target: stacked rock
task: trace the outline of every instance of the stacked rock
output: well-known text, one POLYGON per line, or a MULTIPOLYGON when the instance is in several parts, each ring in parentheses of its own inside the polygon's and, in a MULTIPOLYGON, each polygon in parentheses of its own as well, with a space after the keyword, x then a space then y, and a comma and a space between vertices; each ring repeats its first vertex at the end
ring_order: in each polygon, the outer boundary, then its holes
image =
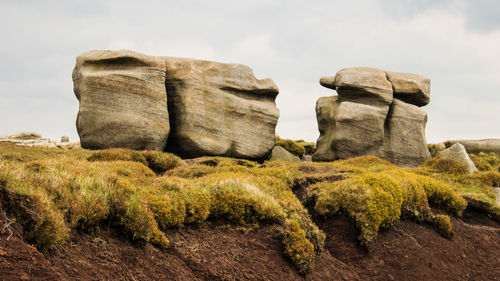
POLYGON ((327 161, 349 158, 364 155, 374 155, 388 160, 398 165, 405 166, 417 166, 430 157, 425 138, 425 127, 427 120, 427 113, 419 107, 429 104, 430 98, 430 79, 414 74, 390 72, 373 68, 346 68, 341 70, 334 76, 321 78, 320 84, 337 91, 338 96, 323 97, 317 100, 316 113, 320 135, 317 141, 317 150, 313 157, 313 161, 327 161))
POLYGON ((260 159, 269 154, 275 143, 275 129, 279 115, 275 102, 279 90, 271 79, 257 80, 249 67, 237 64, 229 64, 184 58, 164 57, 153 57, 129 51, 89 51, 79 56, 73 73, 74 91, 80 103, 77 125, 82 147, 92 149, 100 149, 118 147, 134 149, 165 150, 174 152, 183 157, 192 157, 212 155, 254 159, 260 159))

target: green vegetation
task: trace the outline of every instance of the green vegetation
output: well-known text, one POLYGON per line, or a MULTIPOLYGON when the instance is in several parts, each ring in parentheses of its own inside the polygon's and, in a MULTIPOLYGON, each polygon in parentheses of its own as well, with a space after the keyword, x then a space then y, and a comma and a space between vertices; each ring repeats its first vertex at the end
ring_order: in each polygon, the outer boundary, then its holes
POLYGON ((297 140, 283 139, 278 136, 276 138, 276 145, 284 148, 291 153, 301 157, 306 154, 308 155, 312 155, 316 150, 316 144, 312 142, 307 142, 303 140, 297 140))
POLYGON ((483 171, 491 171, 500 172, 500 157, 496 154, 492 152, 488 154, 483 152, 478 153, 480 154, 470 154, 470 157, 478 169, 478 170, 483 171))
POLYGON ((297 140, 295 141, 298 145, 302 145, 303 146, 305 150, 305 154, 310 155, 314 154, 314 153, 316 150, 316 144, 312 142, 307 142, 303 140, 297 140))
POLYGON ((139 152, 121 149, 113 149, 96 152, 82 150, 60 153, 56 150, 8 147, 1 146, 0 185, 30 199, 30 210, 36 213, 37 223, 29 232, 28 241, 41 248, 52 245, 64 243, 73 230, 95 231, 104 223, 120 227, 134 240, 144 240, 160 247, 167 247, 169 242, 163 231, 172 228, 193 224, 198 224, 220 217, 236 224, 276 223, 282 226, 284 249, 299 271, 304 273, 312 270, 316 253, 322 250, 325 236, 312 221, 306 210, 289 188, 300 174, 297 169, 259 168, 256 162, 218 157, 203 157, 199 164, 185 165, 174 155, 158 152, 139 152), (152 169, 158 172, 166 172, 162 175, 155 174, 152 169))
POLYGON ((128 161, 138 162, 143 164, 147 166, 156 173, 163 173, 168 170, 174 168, 182 163, 180 158, 174 155, 169 153, 165 153, 157 151, 135 151, 126 149, 115 148, 97 152, 88 157, 88 161, 115 161, 119 160, 128 161))
POLYGON ((414 174, 388 164, 384 165, 384 161, 379 161, 374 157, 369 156, 340 161, 346 164, 366 168, 365 172, 348 179, 331 183, 325 182, 312 185, 308 192, 308 197, 315 199, 315 211, 322 215, 331 216, 344 212, 355 220, 361 233, 359 238, 362 244, 367 245, 376 238, 380 227, 388 227, 398 221, 402 216, 422 221, 433 221, 434 217, 429 207, 429 203, 457 215, 461 214, 467 205, 464 199, 460 197, 445 183, 432 178, 414 174), (378 173, 371 172, 374 168, 378 173))
POLYGON ((500 216, 500 207, 496 206, 492 186, 500 183, 500 173, 494 169, 498 163, 488 157, 485 161, 492 167, 471 175, 464 172, 463 167, 456 163, 434 159, 417 168, 405 169, 373 156, 367 156, 338 161, 318 163, 306 162, 267 162, 261 165, 252 161, 219 157, 203 157, 185 162, 173 154, 153 151, 134 151, 123 149, 112 149, 95 152, 82 149, 68 150, 17 147, 0 143, 0 191, 6 188, 28 200, 21 207, 33 216, 34 223, 25 226, 25 239, 39 248, 65 243, 73 231, 97 232, 100 227, 110 225, 121 228, 131 239, 147 241, 159 247, 168 247, 169 242, 164 231, 221 219, 240 227, 271 223, 279 225, 284 251, 301 274, 313 270, 316 255, 323 249, 325 237, 312 220, 309 211, 330 217, 344 212, 355 221, 360 231, 360 241, 364 246, 376 239, 379 229, 389 227, 402 218, 430 223, 446 238, 454 234, 449 215, 433 215, 431 206, 453 216, 459 216, 472 199, 498 220, 500 216), (308 182, 318 182, 308 187, 303 203, 291 191, 294 186, 308 184, 308 182), (311 206, 308 212, 304 205, 311 206))
POLYGON ((280 146, 284 148, 291 153, 296 155, 300 157, 304 155, 306 151, 303 145, 300 144, 292 140, 287 139, 283 139, 277 138, 276 145, 276 146, 280 146))

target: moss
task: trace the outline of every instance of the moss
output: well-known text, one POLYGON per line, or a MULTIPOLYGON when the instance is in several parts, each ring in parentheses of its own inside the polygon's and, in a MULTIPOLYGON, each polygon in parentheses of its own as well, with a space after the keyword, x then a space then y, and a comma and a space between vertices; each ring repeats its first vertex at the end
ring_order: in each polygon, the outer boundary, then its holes
POLYGON ((297 140, 296 143, 303 146, 305 150, 305 154, 310 155, 314 154, 317 148, 316 149, 316 144, 312 142, 308 142, 301 140, 297 140))
POLYGON ((389 226, 399 219, 403 202, 403 194, 402 189, 398 187, 397 183, 388 176, 370 173, 365 175, 355 178, 332 183, 319 183, 310 188, 312 192, 317 195, 317 200, 315 205, 315 209, 319 214, 332 216, 344 211, 356 221, 358 227, 361 231, 360 240, 362 244, 367 244, 376 238, 379 228, 385 226, 389 226))
POLYGON ((108 149, 99 151, 94 153, 86 159, 90 161, 115 161, 119 160, 128 161, 140 162, 146 165, 147 163, 146 159, 143 154, 139 151, 132 150, 119 148, 108 149))
POLYGON ((241 225, 277 224, 280 231, 285 254, 302 274, 308 272, 314 267, 314 256, 324 248, 325 235, 312 221, 308 211, 291 191, 296 184, 320 179, 339 180, 335 182, 318 183, 310 187, 306 197, 306 202, 315 202, 313 207, 319 214, 332 215, 344 212, 354 218, 361 231, 360 240, 364 245, 374 240, 380 228, 389 227, 402 217, 434 222, 429 203, 455 215, 459 215, 466 204, 462 196, 480 201, 491 214, 500 214, 500 207, 495 209, 494 196, 491 184, 497 183, 499 175, 490 170, 473 174, 450 173, 440 164, 436 166, 424 166, 414 169, 403 169, 374 156, 365 156, 339 161, 319 163, 296 163, 270 162, 260 165, 252 161, 218 157, 202 157, 184 166, 176 156, 159 152, 142 152, 119 149, 94 152, 81 149, 61 152, 13 147, 5 147, 0 144, 0 183, 17 193, 27 195, 34 204, 33 210, 38 214, 36 225, 24 233, 39 247, 63 243, 73 229, 96 229, 105 221, 119 227, 132 238, 147 241, 164 248, 169 242, 162 231, 185 225, 198 224, 221 218, 232 224, 241 225))
POLYGON ((482 171, 491 171, 500 172, 500 158, 497 154, 493 153, 494 152, 488 153, 481 152, 478 154, 471 154, 469 155, 471 159, 479 170, 482 171))
POLYGON ((154 215, 147 205, 142 202, 140 198, 136 196, 131 196, 124 202, 123 209, 119 210, 120 214, 120 222, 124 227, 124 228, 132 237, 132 239, 141 239, 152 243, 155 245, 163 247, 167 247, 169 242, 164 233, 160 231, 154 218, 154 215))
POLYGON ((489 170, 491 171, 482 171, 471 174, 464 175, 463 177, 458 178, 459 181, 465 184, 481 185, 485 185, 491 187, 499 187, 500 185, 500 172, 493 171, 489 170))
POLYGON ((175 176, 188 179, 199 178, 215 172, 216 171, 213 167, 197 164, 199 165, 191 165, 181 166, 171 170, 166 173, 167 176, 175 176))
POLYGON ((398 221, 402 215, 418 220, 427 221, 433 218, 429 205, 429 201, 437 206, 454 214, 459 215, 465 208, 467 204, 465 200, 454 192, 452 188, 443 182, 424 176, 413 174, 397 169, 376 173, 366 173, 356 177, 332 183, 321 183, 313 185, 308 192, 307 197, 316 197, 315 209, 320 215, 331 216, 344 212, 354 219, 361 233, 359 238, 362 245, 367 245, 377 237, 378 232, 381 227, 388 227, 398 221))
POLYGON ((422 166, 426 167, 435 172, 444 173, 448 173, 456 175, 464 174, 468 174, 468 169, 462 164, 455 161, 448 159, 436 158, 432 158, 425 161, 422 166))
POLYGON ((314 270, 314 265, 315 253, 313 244, 306 238, 306 233, 300 226, 299 222, 295 220, 288 220, 286 223, 286 229, 284 235, 283 242, 285 249, 285 255, 289 257, 296 266, 298 272, 302 274, 306 274, 314 270))
POLYGON ((422 185, 425 191, 427 197, 430 203, 439 208, 447 211, 455 215, 460 215, 467 206, 467 202, 462 197, 457 194, 451 186, 444 182, 433 178, 419 175, 415 175, 415 179, 422 185))
POLYGON ((304 155, 306 151, 306 150, 303 145, 288 139, 278 139, 276 142, 276 146, 280 146, 282 147, 291 153, 296 155, 300 157, 304 155))
POLYGON ((449 216, 439 214, 435 216, 434 220, 434 224, 438 231, 442 236, 447 238, 451 238, 454 236, 454 232, 452 226, 451 221, 449 216))
POLYGON ((142 155, 143 155, 147 162, 147 166, 152 170, 157 173, 163 173, 178 166, 182 165, 182 159, 177 156, 173 154, 156 151, 141 151, 142 155))
POLYGON ((138 162, 144 164, 156 173, 163 173, 178 166, 182 164, 182 160, 178 157, 173 154, 156 151, 137 151, 126 149, 114 148, 96 152, 89 157, 88 158, 89 161, 119 161, 117 160, 138 162))

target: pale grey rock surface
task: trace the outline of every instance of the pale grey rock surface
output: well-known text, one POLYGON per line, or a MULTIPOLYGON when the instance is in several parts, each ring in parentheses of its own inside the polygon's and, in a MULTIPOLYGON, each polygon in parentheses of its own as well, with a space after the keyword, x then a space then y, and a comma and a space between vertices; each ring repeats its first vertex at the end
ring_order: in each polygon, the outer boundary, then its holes
POLYGON ((24 140, 31 140, 38 139, 42 138, 42 135, 40 133, 34 132, 18 132, 20 133, 16 133, 9 136, 7 138, 13 139, 24 140))
POLYGON ((259 159, 267 157, 275 145, 275 129, 279 115, 279 111, 274 102, 279 90, 271 79, 258 80, 254 76, 253 72, 249 67, 238 64, 229 64, 183 58, 164 57, 166 64, 166 75, 168 100, 171 123, 171 130, 167 149, 183 157, 195 157, 207 155, 213 155, 252 159, 259 159))
MULTIPOLYGON (((320 135, 317 142, 317 152, 312 156, 313 161, 329 161, 354 157, 364 155, 372 155, 380 157, 402 166, 417 166, 430 157, 425 138, 425 127, 427 120, 427 113, 415 105, 407 103, 395 98, 396 92, 404 93, 408 96, 425 94, 430 97, 430 80, 422 76, 402 73, 395 73, 373 68, 347 68, 340 70, 334 77, 322 77, 319 83, 328 88, 337 90, 338 96, 324 97, 318 99, 316 106, 316 113, 320 135), (390 82, 389 74, 396 85, 390 82)), ((423 104, 418 98, 416 103, 423 104)))
POLYGON ((80 148, 80 142, 74 142, 72 143, 68 142, 57 142, 52 140, 48 138, 42 138, 41 134, 38 133, 34 134, 35 138, 32 137, 30 138, 26 136, 34 136, 33 133, 26 134, 26 132, 22 132, 7 136, 0 137, 0 142, 9 142, 17 145, 18 146, 31 147, 46 148, 50 148, 71 149, 80 148))
POLYGON ((449 140, 444 143, 448 146, 458 143, 462 144, 469 154, 470 153, 477 154, 481 152, 489 153, 493 152, 500 156, 500 139, 485 139, 481 140, 449 140))
POLYGON ((456 143, 450 147, 440 152, 437 157, 444 159, 452 160, 461 164, 465 166, 470 174, 474 173, 477 169, 475 165, 471 159, 470 158, 466 150, 462 144, 458 143, 456 143))
POLYGON ((312 161, 329 161, 335 158, 335 153, 333 150, 332 146, 335 130, 335 115, 336 115, 339 103, 338 100, 338 96, 330 96, 328 97, 321 97, 317 100, 316 107, 316 114, 318 125, 318 129, 320 134, 316 143, 317 149, 312 156, 312 161))
POLYGON ((344 101, 338 104, 337 114, 335 115, 334 132, 333 136, 332 147, 335 152, 335 157, 343 159, 366 154, 377 155, 380 147, 384 144, 384 123, 390 107, 376 103, 374 105, 344 101))
POLYGON ((271 154, 270 161, 283 161, 296 162, 300 162, 301 160, 299 157, 291 153, 282 147, 280 146, 275 146, 272 150, 271 154))
POLYGON ((375 68, 357 67, 355 68, 348 68, 342 69, 336 73, 335 78, 329 77, 324 77, 320 79, 320 84, 328 88, 335 89, 341 98, 351 100, 369 99, 369 103, 373 103, 378 101, 384 104, 389 105, 392 101, 393 96, 392 85, 387 79, 385 71, 375 68), (333 80, 335 84, 331 84, 333 80))
POLYGON ((426 159, 430 158, 430 153, 426 145, 425 128, 427 120, 427 113, 417 106, 394 99, 389 112, 387 119, 386 129, 384 133, 384 142, 381 157, 390 161, 395 164, 402 166, 414 166, 424 162, 426 159))
POLYGON ((92 149, 102 149, 116 147, 135 149, 164 150, 169 133, 169 116, 167 108, 167 99, 165 87, 165 63, 162 58, 149 56, 130 51, 104 51, 96 50, 86 52, 77 57, 76 64, 73 72, 74 92, 80 103, 77 121, 77 128, 80 138, 82 147, 92 149))
POLYGON ((393 88, 394 98, 398 99, 403 101, 420 107, 427 105, 430 101, 430 79, 424 76, 410 73, 404 73, 390 72, 388 71, 386 72, 388 80, 391 82, 393 88))

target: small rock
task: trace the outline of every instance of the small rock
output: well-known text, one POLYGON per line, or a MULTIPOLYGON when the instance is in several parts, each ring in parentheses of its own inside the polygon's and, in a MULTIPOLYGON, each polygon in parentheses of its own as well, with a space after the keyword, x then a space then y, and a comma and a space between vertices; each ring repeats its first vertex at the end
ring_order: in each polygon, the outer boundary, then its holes
POLYGON ((69 137, 67 136, 62 136, 61 139, 61 143, 65 143, 69 142, 69 137))
POLYGON ((270 161, 282 161, 299 162, 301 161, 299 157, 291 153, 282 147, 280 146, 275 146, 272 151, 270 161))
POLYGON ((463 145, 459 143, 457 143, 452 146, 440 152, 440 153, 437 157, 444 159, 447 159, 455 161, 465 166, 470 174, 474 173, 477 169, 475 165, 467 153, 463 145))

